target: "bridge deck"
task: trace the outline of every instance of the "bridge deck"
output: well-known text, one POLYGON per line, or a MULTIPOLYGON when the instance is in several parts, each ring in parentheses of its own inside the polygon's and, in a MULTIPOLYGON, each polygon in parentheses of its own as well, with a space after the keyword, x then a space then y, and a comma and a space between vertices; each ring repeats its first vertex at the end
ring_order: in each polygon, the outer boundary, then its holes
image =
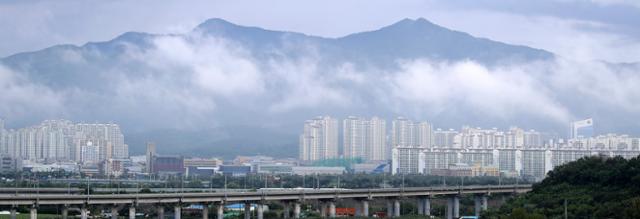
POLYGON ((78 204, 133 204, 156 203, 193 203, 212 202, 271 201, 289 201, 321 199, 341 199, 346 198, 363 199, 424 196, 449 195, 471 195, 505 193, 523 193, 531 190, 531 185, 503 185, 501 186, 469 186, 459 187, 455 186, 447 187, 418 187, 375 189, 297 189, 267 190, 252 192, 224 192, 182 193, 124 194, 100 194, 92 195, 70 194, 0 194, 0 205, 39 205, 78 204))

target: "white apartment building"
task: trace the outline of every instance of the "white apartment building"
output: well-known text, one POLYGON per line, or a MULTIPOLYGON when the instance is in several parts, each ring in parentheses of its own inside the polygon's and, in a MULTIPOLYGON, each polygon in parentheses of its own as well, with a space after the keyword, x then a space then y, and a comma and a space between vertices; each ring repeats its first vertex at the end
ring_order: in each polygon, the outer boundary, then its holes
MULTIPOLYGON (((499 171, 508 176, 520 176, 540 180, 555 167, 588 156, 607 156, 612 157, 619 156, 629 159, 640 155, 640 139, 622 135, 609 134, 590 138, 572 139, 566 143, 550 145, 544 145, 539 133, 532 131, 524 131, 513 127, 507 132, 502 132, 495 129, 489 130, 473 129, 466 127, 455 137, 457 142, 450 147, 416 148, 409 149, 401 147, 394 149, 392 160, 392 173, 415 173, 430 174, 433 169, 446 169, 453 165, 460 164, 472 165, 487 167, 497 167, 499 171), (498 140, 504 137, 505 141, 498 140)), ((440 140, 444 139, 444 134, 441 134, 440 140)), ((436 142, 440 138, 436 137, 436 142)))
POLYGON ((300 135, 299 154, 299 160, 320 160, 334 158, 338 158, 338 124, 337 120, 328 116, 324 117, 319 117, 315 119, 306 121, 304 125, 304 129, 303 134, 300 135))
POLYGON ((500 131, 496 128, 490 129, 473 128, 466 126, 464 126, 459 133, 452 131, 444 132, 440 130, 436 130, 436 139, 443 142, 445 148, 458 148, 481 149, 506 148, 518 148, 522 149, 526 148, 539 147, 543 146, 542 134, 534 130, 526 131, 516 127, 511 127, 507 132, 500 131), (447 142, 454 133, 455 135, 453 138, 453 143, 447 142), (443 136, 447 134, 450 136, 443 136))
POLYGON ((458 135, 458 131, 456 131, 452 129, 447 130, 443 130, 438 128, 433 132, 434 142, 434 147, 450 148, 454 147, 454 144, 455 136, 458 135))
POLYGON ((80 148, 81 158, 80 162, 84 164, 97 164, 101 161, 100 156, 100 148, 98 145, 94 145, 92 141, 86 141, 86 144, 81 146, 80 148))
POLYGON ((425 167, 424 163, 425 159, 423 151, 425 150, 425 148, 415 147, 394 147, 392 150, 392 174, 415 174, 424 173, 424 169, 425 167))
POLYGON ((368 146, 366 152, 367 160, 375 160, 377 161, 382 160, 386 160, 390 159, 390 154, 388 153, 386 135, 386 121, 377 117, 373 117, 369 122, 368 131, 367 133, 368 137, 366 142, 368 146))
POLYGON ((46 120, 40 124, 15 130, 6 130, 4 127, 0 128, 0 153, 6 154, 12 157, 35 161, 41 161, 45 160, 54 161, 82 161, 82 147, 85 146, 87 141, 91 140, 98 149, 98 159, 117 158, 128 158, 128 148, 124 141, 124 137, 118 125, 114 124, 75 124, 66 120, 46 120))
POLYGON ((399 117, 392 121, 391 138, 391 147, 423 147, 427 148, 432 146, 434 144, 433 135, 433 130, 431 124, 427 122, 416 123, 411 120, 401 117, 399 117))
POLYGON ((362 158, 366 160, 385 160, 387 156, 386 153, 386 121, 373 116, 371 120, 355 117, 349 117, 343 121, 343 156, 346 158, 362 158))
POLYGON ((344 120, 343 121, 343 154, 344 158, 364 158, 366 155, 366 142, 368 137, 367 134, 368 122, 364 119, 356 117, 351 116, 344 120))

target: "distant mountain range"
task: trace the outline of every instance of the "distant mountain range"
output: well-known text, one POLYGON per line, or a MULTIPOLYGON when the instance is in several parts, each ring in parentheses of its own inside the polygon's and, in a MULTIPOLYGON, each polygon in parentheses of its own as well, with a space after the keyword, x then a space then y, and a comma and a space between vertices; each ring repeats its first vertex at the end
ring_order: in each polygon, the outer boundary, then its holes
MULTIPOLYGON (((127 142, 133 153, 142 153, 145 141, 156 141, 161 153, 177 153, 218 156, 232 156, 236 154, 261 154, 277 156, 296 156, 298 135, 305 119, 327 114, 342 118, 346 115, 392 117, 403 115, 419 120, 433 121, 436 127, 456 128, 463 124, 504 127, 514 125, 563 132, 562 123, 574 116, 609 114, 608 110, 581 108, 582 104, 554 87, 538 87, 552 79, 547 77, 554 68, 545 67, 538 71, 538 63, 555 63, 557 56, 544 50, 492 41, 442 27, 422 19, 405 19, 377 30, 353 34, 338 38, 326 38, 291 32, 266 30, 261 28, 236 25, 221 19, 210 19, 185 34, 155 34, 127 32, 107 42, 91 42, 81 46, 59 45, 37 51, 16 54, 0 59, 0 75, 6 78, 9 94, 4 96, 5 107, 0 107, 0 115, 15 127, 35 123, 42 119, 63 118, 78 121, 112 121, 123 125, 127 142), (501 94, 512 89, 517 96, 521 87, 525 87, 522 98, 533 96, 530 107, 522 106, 528 103, 501 94), (549 113, 531 110, 540 106, 535 102, 551 103, 549 113), (496 109, 479 102, 478 97, 497 102, 496 109), (475 91, 475 79, 487 84, 475 91), (511 70, 516 75, 527 75, 524 79, 509 77, 511 70), (413 83, 415 78, 434 83, 413 83), (456 85, 461 79, 466 85, 461 88, 456 85), (490 110, 505 110, 495 116, 490 110), (486 88, 495 88, 499 90, 485 93, 486 88), (466 83, 466 71, 479 73, 470 74, 466 83), (562 109, 572 111, 568 116, 562 109), (502 72, 494 77, 493 72, 502 72)), ((614 121, 622 121, 628 113, 603 117, 614 121)), ((606 130, 616 130, 611 124, 606 130)))

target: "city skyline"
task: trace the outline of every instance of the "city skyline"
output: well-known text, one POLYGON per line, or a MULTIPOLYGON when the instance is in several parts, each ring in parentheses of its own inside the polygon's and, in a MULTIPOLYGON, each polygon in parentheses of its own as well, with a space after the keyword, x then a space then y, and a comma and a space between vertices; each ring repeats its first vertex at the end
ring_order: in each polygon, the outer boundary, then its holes
MULTIPOLYGON (((417 147, 421 147, 424 145, 434 145, 453 146, 454 142, 454 137, 462 132, 466 132, 474 130, 487 133, 497 133, 501 135, 504 133, 501 129, 495 127, 488 129, 483 129, 479 127, 464 125, 458 129, 449 128, 445 129, 439 127, 435 127, 427 121, 414 121, 401 116, 390 119, 392 126, 387 129, 387 119, 374 116, 369 121, 363 117, 353 116, 349 116, 343 120, 335 120, 336 124, 342 124, 333 126, 339 134, 332 138, 338 139, 337 147, 331 146, 332 150, 340 151, 340 156, 350 157, 346 151, 348 147, 353 148, 360 157, 372 156, 389 158, 390 150, 394 145, 400 145, 417 147), (384 137, 376 137, 378 142, 383 141, 384 152, 379 152, 380 155, 365 155, 374 152, 368 151, 361 142, 370 141, 376 141, 368 133, 374 132, 373 127, 369 125, 372 121, 377 124, 378 135, 384 137), (353 147, 347 146, 349 141, 346 137, 348 131, 344 128, 348 121, 356 122, 353 126, 362 136, 352 142, 353 147), (396 139, 395 135, 401 136, 405 139, 396 139), (397 130, 393 127, 398 126, 397 130), (431 143, 425 144, 426 141, 431 143)), ((508 126, 507 131, 515 129, 523 133, 536 133, 535 140, 531 140, 529 136, 519 141, 529 142, 533 141, 538 145, 548 144, 548 140, 554 140, 563 139, 568 140, 573 138, 575 131, 572 131, 565 137, 556 133, 541 132, 533 129, 519 129, 515 126, 508 126)), ((58 120, 52 119, 43 121, 42 123, 20 128, 21 127, 9 128, 4 125, 5 120, 0 118, 0 129, 5 131, 5 136, 9 134, 10 132, 14 134, 24 130, 31 130, 44 126, 54 124, 58 122, 67 124, 71 121, 65 120, 58 120)), ((579 138, 589 138, 610 135, 610 134, 628 136, 626 133, 600 133, 594 132, 593 123, 593 119, 590 118, 585 120, 580 120, 567 125, 572 130, 576 123, 583 124, 589 123, 588 135, 579 135, 579 138)), ((87 123, 81 122, 76 124, 80 127, 86 126, 92 124, 101 124, 99 123, 87 123)), ((3 153, 9 153, 10 149, 3 143, 3 153)), ((116 123, 101 123, 108 126, 110 125, 118 127, 116 123)), ((323 116, 317 118, 336 119, 329 116, 323 116)), ((70 157, 79 157, 79 155, 67 156, 70 157)), ((147 141, 154 141, 154 139, 147 139, 147 141)), ((63 152, 55 152, 51 154, 62 153, 63 152)), ((335 157, 338 155, 331 155, 330 157, 335 157)), ((503 138, 498 140, 504 142, 503 138)), ((19 153, 12 150, 12 153, 19 153)), ((55 157, 60 155, 51 155, 55 157)))
POLYGON ((640 0, 396 0, 326 0, 230 1, 208 0, 119 0, 115 1, 49 0, 0 0, 0 214, 13 218, 174 218, 258 219, 383 218, 404 219, 423 218, 464 219, 541 218, 640 218, 640 27, 640 0))
POLYGON ((3 125, 3 119, 0 119, 0 154, 32 161, 48 161, 52 162, 61 161, 74 161, 85 164, 97 164, 105 160, 112 159, 129 159, 128 145, 124 141, 124 136, 117 124, 109 123, 73 123, 67 120, 46 120, 36 125, 15 129, 6 129, 3 125))
MULTIPOLYGON (((403 19, 371 31, 354 33, 340 38, 320 38, 299 33, 256 28, 233 23, 219 18, 205 19, 187 33, 172 35, 161 33, 128 32, 110 40, 78 46, 55 46, 48 49, 2 58, 0 72, 8 91, 1 97, 0 116, 8 118, 7 127, 20 127, 50 118, 63 118, 75 121, 112 121, 119 124, 129 137, 130 145, 143 145, 146 139, 157 139, 159 150, 178 149, 168 145, 180 145, 180 152, 195 153, 213 147, 224 151, 226 144, 233 143, 242 149, 271 155, 274 151, 255 143, 283 141, 281 149, 299 145, 291 136, 298 136, 299 121, 320 114, 328 114, 343 117, 351 115, 389 117, 403 116, 426 121, 445 129, 458 128, 464 125, 506 128, 512 125, 548 131, 564 137, 567 122, 590 117, 599 122, 597 132, 640 134, 640 128, 625 118, 637 118, 633 85, 636 76, 634 64, 613 66, 598 62, 579 62, 549 51, 486 39, 448 28, 433 21, 421 18, 403 19), (23 113, 17 113, 13 107, 23 107, 23 113), (82 98, 78 93, 88 94, 92 98, 82 98), (604 93, 617 94, 606 99, 604 93), (295 36, 296 40, 287 40, 286 36, 295 36), (242 135, 249 132, 253 139, 242 135), (445 35, 432 35, 436 31, 445 35), (581 85, 591 85, 588 90, 581 85), (430 36, 442 36, 427 40, 430 36), (480 50, 468 48, 490 48, 480 50)), ((135 154, 143 153, 144 147, 136 146, 131 149, 135 154)))

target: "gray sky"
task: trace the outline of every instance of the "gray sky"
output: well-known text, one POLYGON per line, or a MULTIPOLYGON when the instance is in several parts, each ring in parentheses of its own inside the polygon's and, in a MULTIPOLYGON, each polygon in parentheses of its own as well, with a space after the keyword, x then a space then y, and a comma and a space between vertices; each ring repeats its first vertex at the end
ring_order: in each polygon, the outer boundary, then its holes
POLYGON ((348 1, 340 0, 307 1, 291 0, 265 1, 247 1, 243 0, 225 1, 196 0, 190 1, 172 0, 164 1, 148 0, 127 1, 123 0, 100 1, 94 0, 81 1, 61 0, 51 1, 29 0, 5 0, 0 3, 0 58, 19 52, 36 50, 57 44, 69 43, 80 45, 89 41, 101 41, 108 40, 126 31, 136 31, 158 33, 180 33, 188 31, 208 18, 222 18, 241 25, 258 26, 269 29, 288 30, 329 37, 340 37, 351 33, 379 28, 405 18, 423 17, 445 27, 504 42, 531 46, 548 50, 569 58, 579 60, 605 60, 613 62, 640 62, 640 1, 634 0, 540 0, 532 1, 510 0, 476 0, 472 1, 460 0, 417 0, 389 1, 367 0, 348 1))

